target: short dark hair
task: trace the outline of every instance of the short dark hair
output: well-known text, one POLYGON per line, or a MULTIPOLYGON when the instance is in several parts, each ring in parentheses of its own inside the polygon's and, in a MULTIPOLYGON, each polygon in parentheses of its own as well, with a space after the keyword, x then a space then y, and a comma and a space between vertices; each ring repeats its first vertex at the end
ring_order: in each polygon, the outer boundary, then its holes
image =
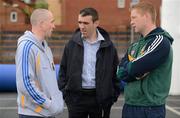
POLYGON ((88 15, 92 16, 92 21, 94 22, 98 20, 99 20, 98 11, 97 13, 96 9, 92 8, 88 7, 90 8, 85 8, 81 10, 79 14, 82 16, 90 16, 88 15))

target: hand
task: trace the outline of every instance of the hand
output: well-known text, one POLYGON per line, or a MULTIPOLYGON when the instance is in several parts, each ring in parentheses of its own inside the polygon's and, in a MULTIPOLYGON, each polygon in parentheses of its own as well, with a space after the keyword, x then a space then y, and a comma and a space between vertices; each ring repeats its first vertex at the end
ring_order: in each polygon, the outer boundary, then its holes
POLYGON ((125 69, 124 67, 119 67, 117 70, 117 74, 116 72, 117 77, 121 80, 125 79, 128 75, 128 73, 125 69))

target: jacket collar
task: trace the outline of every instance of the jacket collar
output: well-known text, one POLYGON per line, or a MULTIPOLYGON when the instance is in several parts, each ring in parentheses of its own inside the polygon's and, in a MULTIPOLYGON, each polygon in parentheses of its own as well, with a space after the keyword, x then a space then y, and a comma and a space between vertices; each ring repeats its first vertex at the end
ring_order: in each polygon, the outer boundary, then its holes
POLYGON ((18 41, 18 46, 21 42, 26 41, 30 41, 34 43, 38 48, 44 52, 46 47, 48 46, 46 41, 45 40, 41 41, 39 41, 31 31, 25 31, 24 35, 21 37, 20 38, 18 41), (41 44, 44 43, 44 46, 41 44))
POLYGON ((146 41, 148 38, 149 40, 149 38, 154 36, 157 35, 164 35, 167 39, 168 37, 168 39, 171 43, 172 44, 174 40, 168 32, 164 30, 160 27, 156 27, 158 28, 153 29, 148 35, 144 37, 146 41))
MULTIPOLYGON (((105 30, 99 27, 97 29, 102 36, 103 36, 104 40, 101 41, 100 47, 107 47, 111 45, 111 43, 109 35, 105 30)), ((82 35, 79 28, 77 29, 76 29, 73 35, 72 40, 78 44, 82 46, 83 46, 83 38, 81 37, 82 35)))

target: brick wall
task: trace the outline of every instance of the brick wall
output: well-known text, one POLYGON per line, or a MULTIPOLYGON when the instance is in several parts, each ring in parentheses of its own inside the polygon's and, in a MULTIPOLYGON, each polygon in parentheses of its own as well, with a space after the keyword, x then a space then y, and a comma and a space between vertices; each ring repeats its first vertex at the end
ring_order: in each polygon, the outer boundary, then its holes
MULTIPOLYGON (((82 8, 88 7, 92 7, 96 8, 99 13, 100 19, 100 25, 108 31, 116 32, 117 31, 126 31, 126 30, 130 25, 129 26, 130 20, 130 15, 129 11, 130 3, 131 0, 125 0, 125 8, 118 8, 117 5, 117 0, 61 0, 60 2, 62 7, 61 10, 61 11, 56 10, 58 11, 60 15, 62 13, 61 17, 62 25, 58 26, 57 29, 58 30, 73 31, 78 27, 77 20, 79 12, 82 8)), ((0 0, 0 32, 1 30, 1 26, 4 27, 6 27, 6 25, 11 25, 8 27, 14 28, 18 25, 18 26, 25 25, 25 16, 20 9, 16 8, 14 8, 11 6, 4 6, 2 1, 0 0), (10 22, 10 12, 12 11, 16 11, 18 14, 18 21, 15 23, 10 22)), ((139 0, 142 1, 147 1, 151 2, 155 5, 158 12, 158 18, 157 23, 159 26, 160 22, 160 10, 161 0, 139 0)))
POLYGON ((25 23, 25 16, 20 9, 13 7, 10 5, 6 4, 0 0, 0 25, 4 26, 9 25, 11 25, 11 28, 14 28, 14 25, 24 25, 25 23), (17 12, 17 22, 11 22, 10 19, 10 13, 12 12, 17 12))
MULTIPOLYGON (((100 25, 104 27, 106 30, 111 31, 122 31, 126 30, 127 27, 129 27, 130 19, 130 11, 129 13, 130 1, 132 0, 125 0, 125 8, 118 8, 117 5, 117 0, 62 0, 62 24, 66 26, 69 30, 73 31, 73 29, 77 27, 77 21, 78 15, 80 10, 86 7, 92 7, 96 8, 99 13, 100 19, 100 25)), ((160 8, 161 0, 140 0, 143 1, 147 1, 152 2, 155 6, 158 12, 158 17, 157 24, 160 24, 159 14, 160 8)))
MULTIPOLYGON (((120 59, 121 58, 129 44, 130 38, 130 33, 128 29, 130 20, 129 15, 130 17, 129 8, 129 4, 131 0, 125 0, 126 2, 125 8, 121 9, 117 7, 117 0, 61 0, 62 8, 62 25, 58 26, 56 26, 56 33, 53 33, 52 40, 48 40, 49 44, 52 49, 55 61, 55 63, 59 63, 63 50, 65 43, 67 42, 71 35, 74 30, 78 27, 77 24, 78 15, 80 10, 85 7, 92 7, 96 8, 99 13, 100 17, 100 26, 101 26, 111 33, 112 40, 117 48, 120 59)), ((0 1, 0 55, 0 63, 14 63, 14 59, 16 47, 17 40, 18 38, 25 30, 30 29, 30 25, 25 25, 24 21, 25 17, 19 9, 15 8, 11 8, 2 6, 2 4, 1 0, 0 1), (14 23, 9 22, 8 20, 9 15, 8 13, 13 10, 17 11, 19 16, 18 18, 18 22, 14 23)), ((161 0, 142 0, 145 1, 149 1, 153 3, 158 11, 158 17, 157 24, 160 24, 160 15, 159 15, 161 0)))

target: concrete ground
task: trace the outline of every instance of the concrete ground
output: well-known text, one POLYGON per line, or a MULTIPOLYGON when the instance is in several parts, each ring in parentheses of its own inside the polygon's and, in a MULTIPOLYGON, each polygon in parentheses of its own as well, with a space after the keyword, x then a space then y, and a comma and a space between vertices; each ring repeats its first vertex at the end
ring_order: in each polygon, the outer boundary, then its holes
MULTIPOLYGON (((0 118, 18 118, 17 109, 16 99, 17 93, 0 93, 0 118)), ((180 118, 180 96, 169 96, 167 100, 167 106, 166 104, 167 113, 166 118, 180 118)), ((116 104, 113 105, 111 113, 111 118, 121 118, 121 112, 124 99, 123 100, 123 95, 121 95, 118 100, 116 104)), ((55 118, 68 118, 67 108, 65 105, 64 112, 60 115, 55 118)))

